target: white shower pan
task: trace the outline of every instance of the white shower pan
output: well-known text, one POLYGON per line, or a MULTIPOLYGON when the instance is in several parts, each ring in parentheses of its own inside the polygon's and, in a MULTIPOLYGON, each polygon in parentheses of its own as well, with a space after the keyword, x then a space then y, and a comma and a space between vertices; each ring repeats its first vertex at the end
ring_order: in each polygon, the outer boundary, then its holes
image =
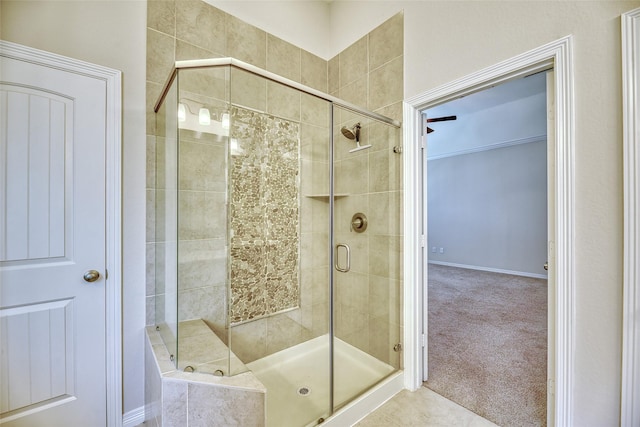
POLYGON ((329 337, 324 335, 247 364, 248 367, 267 389, 267 427, 290 427, 315 426, 320 418, 326 419, 321 425, 326 426, 333 424, 332 420, 342 418, 340 425, 350 425, 348 420, 357 421, 367 413, 402 389, 402 374, 389 365, 337 338, 334 339, 334 367, 335 373, 334 396, 334 406, 338 409, 363 390, 367 391, 329 418, 329 408, 329 337), (380 387, 387 387, 377 400, 372 394, 380 387), (359 400, 364 400, 368 408, 357 409, 359 400), (397 375, 391 375, 395 370, 397 375))

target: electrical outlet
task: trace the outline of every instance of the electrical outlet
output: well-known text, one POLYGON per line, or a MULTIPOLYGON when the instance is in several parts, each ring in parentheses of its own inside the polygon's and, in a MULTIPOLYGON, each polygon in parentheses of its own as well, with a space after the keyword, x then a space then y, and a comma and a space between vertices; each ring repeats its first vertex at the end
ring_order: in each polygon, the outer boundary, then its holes
POLYGON ((431 250, 432 253, 436 253, 437 251, 437 250, 436 246, 433 246, 431 250))
POLYGON ((445 253, 444 252, 444 248, 442 247, 440 247, 439 252, 441 254, 445 253))

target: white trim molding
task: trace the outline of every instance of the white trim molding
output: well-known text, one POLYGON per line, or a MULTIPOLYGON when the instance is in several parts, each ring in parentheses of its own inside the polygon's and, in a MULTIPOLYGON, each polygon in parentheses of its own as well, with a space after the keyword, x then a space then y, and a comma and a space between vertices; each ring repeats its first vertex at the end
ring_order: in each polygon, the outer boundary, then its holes
POLYGON ((624 13, 621 17, 622 41, 623 114, 624 209, 624 270, 623 299, 623 343, 622 354, 621 427, 640 426, 640 259, 640 222, 638 217, 640 213, 640 8, 624 13))
POLYGON ((404 381, 406 390, 416 391, 422 384, 422 367, 423 335, 422 321, 423 299, 422 279, 425 268, 423 261, 424 257, 425 238, 422 228, 422 173, 421 168, 422 156, 420 127, 422 123, 418 106, 405 101, 403 105, 403 170, 404 216, 403 237, 404 269, 403 273, 404 283, 404 297, 403 322, 404 330, 403 343, 404 381))
POLYGON ((405 306, 404 358, 405 368, 405 388, 416 390, 422 384, 422 356, 424 288, 423 281, 425 265, 422 244, 426 231, 423 222, 423 181, 420 119, 421 111, 464 95, 479 91, 494 85, 541 71, 553 69, 555 76, 555 165, 556 194, 555 207, 555 258, 549 262, 555 261, 556 307, 549 307, 556 312, 554 354, 550 355, 555 363, 555 377, 548 382, 556 386, 548 391, 551 399, 548 409, 552 426, 573 426, 573 408, 575 312, 575 269, 574 264, 575 242, 574 233, 575 227, 574 126, 574 98, 573 87, 574 75, 572 54, 573 36, 567 36, 530 51, 408 99, 404 103, 404 172, 405 210, 404 224, 405 306))
POLYGON ((508 140, 465 149, 456 151, 449 152, 437 155, 428 155, 427 160, 436 160, 451 157, 482 152, 487 151, 510 147, 523 144, 541 142, 545 142, 547 138, 546 134, 544 135, 538 135, 530 137, 508 140))
POLYGON ((124 414, 123 415, 122 427, 135 427, 145 422, 145 406, 141 406, 124 414))
POLYGON ((107 426, 112 427, 121 427, 123 419, 122 406, 122 335, 121 331, 122 247, 121 233, 122 229, 121 202, 122 100, 121 89, 122 83, 120 71, 6 41, 0 40, 0 50, 6 56, 94 78, 105 82, 106 92, 106 213, 106 269, 107 273, 106 286, 106 342, 107 426))

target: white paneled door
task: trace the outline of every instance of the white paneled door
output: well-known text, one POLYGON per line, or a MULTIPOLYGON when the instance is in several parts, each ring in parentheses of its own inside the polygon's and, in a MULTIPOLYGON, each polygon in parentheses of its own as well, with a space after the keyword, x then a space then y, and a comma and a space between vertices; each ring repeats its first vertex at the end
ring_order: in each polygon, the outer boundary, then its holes
POLYGON ((2 426, 103 426, 107 425, 106 270, 105 194, 106 106, 106 81, 88 76, 5 56, 0 58, 0 410, 2 426))

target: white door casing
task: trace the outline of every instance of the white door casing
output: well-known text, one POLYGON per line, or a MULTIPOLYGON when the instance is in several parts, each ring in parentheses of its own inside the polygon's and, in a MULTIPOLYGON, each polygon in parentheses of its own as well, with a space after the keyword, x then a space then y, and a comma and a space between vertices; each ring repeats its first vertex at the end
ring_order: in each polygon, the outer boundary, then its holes
POLYGON ((621 21, 622 29, 623 118, 624 207, 624 269, 623 300, 623 335, 622 356, 621 427, 640 426, 640 219, 640 73, 640 8, 622 14, 621 21))
POLYGON ((428 169, 427 154, 427 134, 424 130, 428 127, 425 114, 421 114, 420 144, 421 170, 419 184, 419 188, 420 194, 424 195, 422 202, 422 216, 419 233, 421 234, 421 239, 420 258, 422 259, 421 272, 421 277, 422 307, 423 315, 420 338, 422 347, 422 381, 427 381, 429 374, 428 363, 429 365, 429 349, 428 330, 426 327, 427 314, 429 309, 428 280, 428 251, 427 246, 428 220, 428 203, 426 203, 426 196, 428 169))
POLYGON ((0 176, 0 353, 0 423, 10 426, 121 425, 120 264, 120 72, 6 42, 0 42, 0 164, 3 172, 0 176), (83 277, 88 270, 97 270, 101 276, 94 282, 86 282, 83 277))
POLYGON ((548 268, 547 275, 547 343, 548 352, 547 359, 547 412, 546 421, 548 426, 554 426, 555 402, 555 389, 554 382, 556 365, 554 348, 556 339, 555 334, 556 326, 555 310, 549 309, 556 306, 556 288, 555 279, 556 275, 555 256, 555 240, 556 232, 555 221, 556 209, 555 205, 556 195, 555 171, 556 151, 555 130, 556 126, 555 95, 555 75, 553 70, 548 70, 546 74, 547 151, 547 264, 548 268))
POLYGON ((556 286, 554 295, 555 307, 549 306, 556 314, 554 331, 549 333, 556 338, 550 350, 556 366, 549 379, 554 391, 553 404, 548 407, 556 412, 548 415, 552 421, 549 425, 573 425, 572 402, 574 348, 574 273, 574 251, 573 232, 575 228, 574 209, 574 130, 572 37, 568 36, 406 100, 403 107, 404 113, 403 138, 405 142, 404 169, 405 212, 404 225, 404 280, 405 284, 404 335, 405 350, 404 354, 405 388, 416 390, 422 383, 422 339, 424 320, 422 306, 424 298, 422 278, 426 276, 422 255, 422 239, 419 231, 424 215, 420 185, 422 162, 420 145, 421 111, 431 106, 451 100, 459 96, 475 92, 496 84, 537 72, 554 69, 554 88, 555 126, 552 136, 556 144, 552 159, 555 163, 555 188, 554 213, 555 235, 549 241, 554 241, 551 273, 556 286))

